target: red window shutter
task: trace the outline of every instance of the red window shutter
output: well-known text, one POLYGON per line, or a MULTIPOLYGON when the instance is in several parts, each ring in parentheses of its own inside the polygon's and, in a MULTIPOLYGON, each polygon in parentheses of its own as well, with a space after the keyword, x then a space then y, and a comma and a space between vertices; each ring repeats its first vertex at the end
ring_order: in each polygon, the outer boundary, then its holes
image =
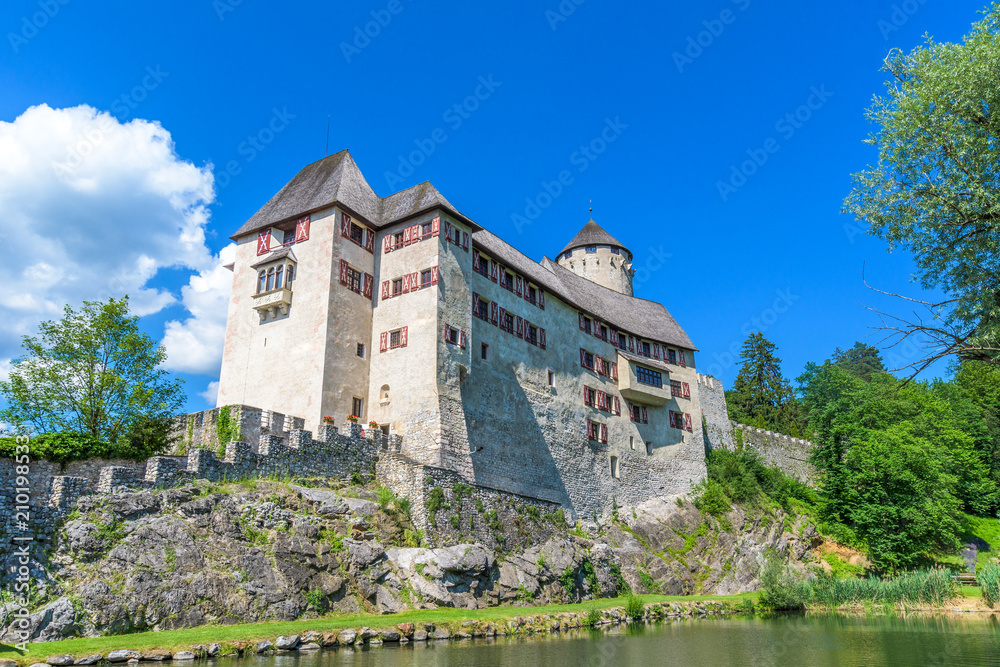
POLYGON ((540 309, 545 310, 545 294, 543 289, 539 288, 538 291, 538 305, 540 309))
POLYGON ((268 229, 258 233, 257 250, 256 255, 262 255, 270 251, 271 231, 268 229))
POLYGON ((582 312, 581 312, 579 313, 578 314, 579 322, 579 326, 580 330, 585 330, 585 320, 584 316, 582 312))
POLYGON ((421 240, 421 232, 419 223, 411 226, 411 243, 415 243, 421 240))
POLYGON ((608 403, 607 396, 606 392, 602 391, 598 391, 598 405, 600 409, 604 410, 608 410, 608 403))
POLYGON ((498 325, 498 304, 495 302, 491 302, 491 320, 493 325, 498 325))
POLYGON ((641 415, 642 423, 647 424, 648 422, 648 417, 647 410, 646 406, 642 406, 641 411, 641 415))
POLYGON ((602 372, 603 366, 602 359, 600 355, 595 355, 595 359, 594 368, 597 370, 598 374, 603 374, 602 372))
POLYGON ((365 272, 364 277, 363 289, 365 297, 371 299, 373 295, 373 276, 365 272))
POLYGON ((431 285, 438 285, 438 266, 433 266, 431 269, 431 285))
POLYGON ((498 280, 498 263, 492 260, 490 268, 491 276, 492 281, 496 283, 498 280))
POLYGON ((515 278, 515 291, 518 297, 521 297, 523 293, 523 281, 521 276, 517 275, 515 278))
POLYGON ((411 291, 415 291, 421 287, 420 281, 419 272, 413 272, 410 277, 411 291))
POLYGON ((383 281, 381 289, 381 296, 382 300, 390 298, 390 281, 383 281))
POLYGON ((468 232, 463 231, 462 242, 463 248, 465 251, 469 251, 469 236, 468 232))
POLYGON ((682 367, 686 367, 686 355, 684 350, 680 350, 679 353, 679 363, 682 367))
POLYGON ((618 346, 618 333, 615 329, 611 329, 609 335, 609 342, 613 345, 618 346))
POLYGON ((634 353, 636 348, 636 342, 634 338, 630 336, 628 339, 628 347, 630 352, 634 353))
POLYGON ((402 277, 402 282, 401 293, 409 293, 409 275, 405 273, 402 277))
POLYGON ((618 377, 618 366, 617 362, 613 362, 611 363, 611 367, 612 379, 616 380, 620 379, 618 377))
POLYGON ((589 392, 590 390, 588 386, 584 385, 583 388, 583 400, 585 405, 589 405, 589 392))
POLYGON ((539 347, 544 350, 546 347, 546 333, 544 328, 539 328, 538 333, 538 337, 539 347))
POLYGON ((388 253, 392 251, 391 242, 392 237, 391 234, 386 234, 383 239, 383 252, 388 253))
POLYGON ((461 349, 466 349, 467 345, 466 333, 464 331, 460 331, 460 345, 461 349))
POLYGON ((295 241, 298 242, 308 240, 309 236, 310 222, 310 216, 306 216, 299 219, 296 224, 295 241))
POLYGON ((477 271, 481 271, 481 261, 479 253, 473 253, 473 268, 477 271))
POLYGON ((586 367, 585 361, 586 361, 585 355, 586 353, 584 349, 580 347, 580 364, 582 367, 586 367))
POLYGON ((653 357, 658 360, 660 357, 660 346, 658 343, 654 343, 653 346, 653 357))
POLYGON ((405 326, 401 328, 401 339, 400 346, 403 347, 407 346, 408 332, 408 327, 405 326))
POLYGON ((517 326, 517 335, 520 339, 524 337, 524 321, 521 316, 517 316, 516 320, 517 326))
POLYGON ((348 238, 350 237, 351 219, 349 215, 345 213, 342 213, 341 220, 341 235, 348 238))
POLYGON ((502 308, 499 308, 499 328, 502 330, 506 330, 506 310, 502 308))
POLYGON ((614 399, 614 412, 615 414, 620 416, 621 414, 620 403, 619 397, 615 396, 614 399))
POLYGON ((340 259, 340 275, 339 280, 341 285, 348 285, 348 272, 349 264, 346 260, 340 259))
POLYGON ((408 227, 403 230, 403 246, 407 246, 411 244, 411 228, 408 227))
POLYGON ((602 444, 607 444, 608 440, 608 435, 607 424, 601 424, 600 426, 601 436, 601 440, 602 444))
POLYGON ((669 411, 668 414, 668 419, 670 427, 673 428, 675 425, 675 415, 674 411, 669 411))
POLYGON ((592 430, 592 422, 589 418, 587 419, 586 420, 586 436, 589 440, 590 439, 593 431, 592 430))
POLYGON ((682 386, 683 396, 686 400, 691 398, 690 389, 690 385, 687 383, 682 383, 682 386))
POLYGON ((371 229, 366 230, 365 246, 365 250, 369 252, 374 254, 374 244, 375 232, 371 229))
POLYGON ((432 219, 432 236, 438 236, 440 231, 440 217, 436 217, 432 219))
POLYGON ((451 234, 451 224, 449 220, 445 220, 445 236, 448 241, 453 241, 451 234))
POLYGON ((388 332, 381 332, 380 337, 380 352, 386 352, 388 345, 388 332))
POLYGON ((474 292, 472 296, 472 302, 471 300, 472 307, 471 309, 473 314, 476 315, 478 314, 479 294, 474 292))
POLYGON ((601 336, 601 323, 595 317, 593 324, 592 332, 595 337, 600 338, 601 336))
POLYGON ((684 416, 684 421, 686 430, 693 431, 693 423, 691 415, 686 412, 684 416))

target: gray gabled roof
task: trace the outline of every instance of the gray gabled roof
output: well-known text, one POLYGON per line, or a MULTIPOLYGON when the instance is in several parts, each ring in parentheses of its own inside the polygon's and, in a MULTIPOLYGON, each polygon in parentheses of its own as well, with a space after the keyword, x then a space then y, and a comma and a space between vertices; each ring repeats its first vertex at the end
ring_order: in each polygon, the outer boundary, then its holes
POLYGON ((552 261, 546 257, 541 264, 535 262, 487 230, 481 230, 473 233, 473 243, 500 263, 524 276, 550 293, 571 305, 616 328, 637 336, 691 350, 697 350, 689 337, 662 304, 655 302, 625 295, 587 280, 552 261))
POLYGON ((605 245, 617 247, 629 251, 626 247, 618 241, 592 219, 586 223, 586 224, 560 253, 560 255, 570 250, 581 247, 600 245, 605 245))
POLYGON ((347 149, 306 166, 230 237, 234 240, 264 228, 290 220, 339 202, 378 228, 438 206, 446 208, 464 218, 428 181, 382 199, 372 190, 347 149))
POLYGON ((291 248, 286 246, 270 252, 255 263, 251 265, 250 269, 255 269, 266 264, 282 259, 287 258, 296 263, 298 262, 291 248))

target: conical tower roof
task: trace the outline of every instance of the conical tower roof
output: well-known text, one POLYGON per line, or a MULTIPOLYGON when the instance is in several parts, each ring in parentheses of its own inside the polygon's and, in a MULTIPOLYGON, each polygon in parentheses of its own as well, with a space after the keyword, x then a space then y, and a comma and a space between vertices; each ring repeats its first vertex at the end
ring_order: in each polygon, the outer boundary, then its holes
POLYGON ((621 243, 613 237, 597 223, 591 218, 586 224, 560 253, 560 255, 566 252, 580 247, 600 245, 617 247, 627 251, 631 257, 631 252, 621 243))

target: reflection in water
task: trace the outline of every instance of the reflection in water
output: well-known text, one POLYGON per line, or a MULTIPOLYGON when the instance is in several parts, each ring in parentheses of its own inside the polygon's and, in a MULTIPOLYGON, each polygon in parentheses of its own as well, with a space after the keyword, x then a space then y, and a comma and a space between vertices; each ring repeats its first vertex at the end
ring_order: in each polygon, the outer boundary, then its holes
POLYGON ((767 619, 685 620, 670 623, 614 629, 608 632, 582 631, 531 637, 379 646, 369 648, 328 650, 307 654, 254 658, 236 663, 221 660, 219 667, 337 667, 341 666, 378 667, 529 667, 549 665, 569 665, 576 667, 665 665, 689 667, 696 665, 763 667, 784 665, 837 666, 889 665, 894 666, 1000 666, 1000 624, 995 616, 968 619, 913 617, 852 618, 832 615, 767 619))

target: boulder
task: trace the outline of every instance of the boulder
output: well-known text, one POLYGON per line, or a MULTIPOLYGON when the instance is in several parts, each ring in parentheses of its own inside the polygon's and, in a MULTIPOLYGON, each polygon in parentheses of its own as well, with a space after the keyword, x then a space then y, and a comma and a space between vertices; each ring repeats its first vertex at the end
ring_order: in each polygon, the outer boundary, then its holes
POLYGON ((372 515, 379 511, 380 507, 377 503, 358 498, 343 498, 344 502, 352 513, 363 517, 367 517, 372 515))
POLYGON ((311 643, 306 643, 302 645, 297 649, 300 651, 304 651, 306 652, 311 651, 320 650, 320 645, 314 642, 309 642, 311 643))
POLYGON ((103 655, 98 653, 99 654, 92 654, 75 660, 73 665, 79 665, 88 666, 96 664, 103 660, 103 655))
POLYGON ((438 640, 448 639, 451 637, 451 633, 445 628, 437 628, 433 631, 432 638, 438 640))
POLYGON ((146 661, 159 661, 170 660, 172 656, 171 652, 163 649, 153 649, 142 654, 141 660, 146 661))
POLYGON ((209 657, 214 657, 220 653, 221 649, 221 645, 217 643, 211 643, 206 649, 206 655, 209 657))
POLYGON ((398 631, 390 629, 386 629, 380 633, 380 637, 382 641, 396 643, 400 641, 401 635, 398 631))
POLYGON ((412 640, 415 641, 426 641, 428 638, 428 632, 422 629, 417 629, 413 631, 412 640))
MULTIPOLYGON (((55 641, 80 634, 81 629, 76 620, 76 613, 70 600, 66 597, 61 597, 28 616, 28 625, 26 629, 32 641, 40 642, 55 641)), ((14 644, 16 637, 13 632, 23 632, 25 629, 10 625, 4 636, 0 638, 4 643, 14 644)))
POLYGON ((49 656, 46 660, 46 664, 62 667, 73 664, 74 660, 73 656, 68 654, 61 654, 59 655, 49 656))
POLYGON ((18 663, 16 661, 8 659, 0 659, 0 667, 18 667, 18 663))
POLYGON ((196 657, 195 653, 191 651, 179 651, 173 655, 173 660, 177 661, 181 661, 194 660, 196 657))
POLYGON ((292 635, 290 636, 279 636, 275 641, 275 647, 280 650, 292 650, 298 647, 301 641, 300 635, 292 635))
POLYGON ((269 651, 273 648, 274 644, 268 640, 264 640, 257 643, 256 648, 256 654, 263 654, 269 651))
POLYGON ((345 629, 337 635, 337 643, 344 646, 350 646, 354 644, 357 638, 357 633, 351 629, 345 629))
POLYGON ((131 659, 137 659, 141 658, 141 653, 127 649, 120 649, 109 652, 106 659, 110 663, 124 663, 131 659))
POLYGON ((396 625, 402 636, 407 637, 411 637, 414 632, 414 623, 401 623, 396 625))

